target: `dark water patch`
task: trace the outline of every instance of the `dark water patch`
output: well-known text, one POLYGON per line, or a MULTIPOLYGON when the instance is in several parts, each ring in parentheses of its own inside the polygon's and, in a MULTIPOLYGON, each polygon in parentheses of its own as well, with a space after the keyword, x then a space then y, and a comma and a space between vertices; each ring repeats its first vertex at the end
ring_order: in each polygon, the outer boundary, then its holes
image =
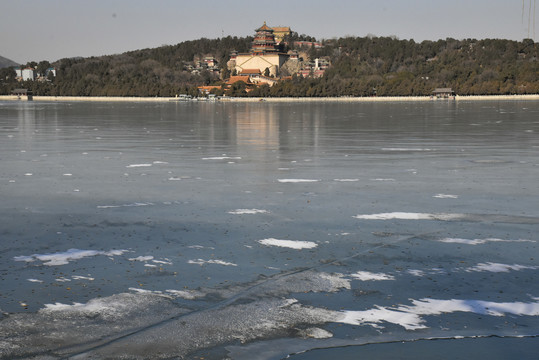
POLYGON ((384 359, 415 360, 419 357, 427 359, 438 359, 443 360, 466 359, 498 360, 513 359, 532 360, 537 358, 537 349, 539 345, 539 338, 534 336, 522 337, 482 337, 458 339, 440 339, 397 342, 378 344, 370 344, 359 346, 352 346, 339 348, 310 350, 300 354, 294 354, 285 358, 293 360, 318 360, 334 358, 342 360, 371 359, 384 359))

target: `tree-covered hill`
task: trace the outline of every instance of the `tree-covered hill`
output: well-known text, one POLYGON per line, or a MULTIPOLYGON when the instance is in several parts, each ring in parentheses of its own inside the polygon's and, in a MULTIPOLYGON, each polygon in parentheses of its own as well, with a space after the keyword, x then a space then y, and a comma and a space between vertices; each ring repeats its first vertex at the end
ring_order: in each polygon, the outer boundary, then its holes
POLYGON ((494 94, 539 93, 539 68, 537 44, 530 40, 519 42, 507 40, 458 40, 450 39, 417 43, 412 40, 399 40, 391 38, 341 38, 322 51, 333 50, 333 65, 327 72, 322 82, 328 88, 338 88, 337 92, 341 95, 367 95, 375 87, 377 95, 428 95, 436 87, 450 87, 458 94, 464 95, 475 94, 494 94))
MULTIPOLYGON (((480 40, 471 39, 461 40, 450 39, 435 41, 416 42, 412 40, 400 40, 393 37, 346 37, 323 41, 323 48, 304 51, 305 61, 320 57, 328 60, 331 65, 322 78, 316 79, 293 76, 291 80, 282 81, 272 87, 263 86, 249 93, 250 96, 373 96, 395 96, 430 95, 434 88, 450 87, 459 95, 500 94, 522 94, 539 93, 539 57, 537 44, 531 40, 517 41, 492 39, 480 40)), ((28 81, 23 84, 16 83, 9 69, 2 69, 0 76, 0 93, 7 93, 15 87, 25 87, 33 90, 36 95, 131 96, 172 96, 182 93, 197 94, 196 86, 216 84, 229 75, 226 66, 231 50, 245 52, 249 50, 252 37, 239 38, 230 36, 220 39, 202 39, 183 42, 176 45, 128 52, 123 54, 97 57, 60 60, 52 64, 57 70, 57 75, 51 82, 28 81), (221 71, 193 70, 193 66, 207 56, 213 56, 218 62, 221 71)), ((247 95, 242 87, 236 87, 235 95, 247 95)))

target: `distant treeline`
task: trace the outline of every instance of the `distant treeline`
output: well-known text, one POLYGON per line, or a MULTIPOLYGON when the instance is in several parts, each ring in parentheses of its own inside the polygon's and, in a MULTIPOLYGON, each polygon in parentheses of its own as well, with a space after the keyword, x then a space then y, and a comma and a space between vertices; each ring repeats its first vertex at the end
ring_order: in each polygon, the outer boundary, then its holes
MULTIPOLYGON (((323 41, 323 48, 305 51, 307 58, 327 58, 331 65, 322 78, 316 79, 293 76, 291 80, 281 81, 272 87, 262 86, 248 94, 241 84, 232 87, 227 94, 236 96, 315 97, 338 96, 411 96, 430 95, 435 88, 452 88, 458 95, 539 94, 539 65, 537 44, 532 40, 515 41, 494 39, 478 40, 473 39, 459 40, 452 39, 418 42, 390 37, 347 37, 323 41)), ((13 69, 0 69, 0 93, 8 93, 15 87, 32 89, 35 95, 84 96, 172 96, 183 93, 198 95, 197 86, 218 83, 231 74, 225 66, 231 51, 247 52, 251 46, 252 37, 239 38, 231 36, 219 39, 203 39, 185 42, 175 45, 129 52, 117 55, 72 59, 62 59, 52 64, 57 70, 57 76, 50 82, 27 81, 21 84, 14 80, 13 69), (221 71, 219 75, 205 70, 195 75, 184 66, 205 56, 213 56, 218 60, 221 71)))

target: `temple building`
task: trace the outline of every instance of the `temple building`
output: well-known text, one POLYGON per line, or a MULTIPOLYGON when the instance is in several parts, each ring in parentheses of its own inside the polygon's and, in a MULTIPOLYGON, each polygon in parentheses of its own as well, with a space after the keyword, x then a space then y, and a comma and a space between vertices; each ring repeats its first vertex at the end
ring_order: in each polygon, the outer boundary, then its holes
POLYGON ((238 74, 246 70, 259 69, 261 74, 269 74, 271 76, 277 76, 280 68, 285 63, 289 56, 281 52, 276 41, 273 28, 267 26, 265 22, 262 26, 255 30, 256 34, 252 43, 250 53, 241 53, 233 52, 228 65, 231 70, 235 69, 238 74))
POLYGON ((277 44, 281 43, 284 39, 285 37, 291 34, 291 30, 290 27, 273 27, 272 29, 274 30, 275 42, 276 40, 277 44))

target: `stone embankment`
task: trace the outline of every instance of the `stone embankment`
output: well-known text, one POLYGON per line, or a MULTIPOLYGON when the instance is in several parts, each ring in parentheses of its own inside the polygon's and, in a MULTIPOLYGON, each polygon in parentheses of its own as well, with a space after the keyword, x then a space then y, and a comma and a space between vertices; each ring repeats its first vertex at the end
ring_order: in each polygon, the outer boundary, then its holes
MULTIPOLYGON (((320 98, 316 97, 308 98, 303 97, 287 98, 253 98, 249 97, 245 98, 238 98, 224 97, 215 101, 240 102, 257 102, 261 101, 272 102, 395 102, 428 101, 465 101, 508 100, 539 100, 539 94, 535 95, 499 95, 477 96, 456 96, 450 99, 438 99, 427 96, 393 97, 334 97, 320 98)), ((196 99, 188 100, 181 100, 175 97, 96 97, 74 96, 33 96, 33 101, 61 101, 65 102, 74 101, 101 102, 170 102, 197 101, 196 99)), ((25 97, 21 97, 9 95, 0 95, 0 101, 5 101, 9 100, 22 101, 26 100, 25 97)))

